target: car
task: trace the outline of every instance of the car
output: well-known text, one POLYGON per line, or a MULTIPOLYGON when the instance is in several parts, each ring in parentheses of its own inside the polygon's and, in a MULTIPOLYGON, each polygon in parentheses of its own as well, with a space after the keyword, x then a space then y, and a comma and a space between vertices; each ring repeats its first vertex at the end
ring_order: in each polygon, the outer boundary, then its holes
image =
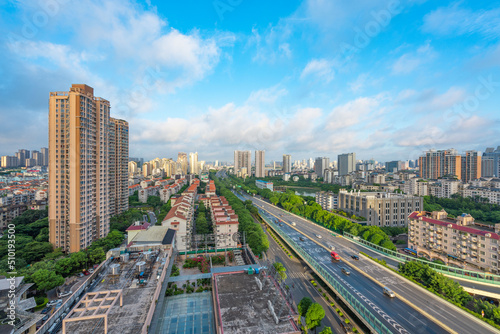
POLYGON ((44 308, 41 312, 41 314, 46 314, 53 308, 51 307, 48 307, 44 308))
POLYGON ((305 241, 306 240, 302 237, 299 237, 300 242, 301 241, 305 241))
POLYGON ((89 271, 88 269, 89 273, 93 273, 94 271, 94 269, 89 269, 89 271))
POLYGON ((383 293, 391 298, 392 298, 396 297, 395 293, 390 289, 387 287, 383 287, 383 293))
POLYGON ((335 250, 335 246, 331 245, 329 245, 330 250, 335 250))
POLYGON ((350 275, 350 272, 347 268, 343 267, 342 269, 341 267, 341 272, 345 274, 346 275, 350 275))
POLYGON ((355 260, 359 260, 359 256, 355 255, 351 255, 351 258, 355 260))
POLYGON ((51 306, 55 305, 59 303, 62 303, 62 300, 60 299, 56 299, 58 300, 49 301, 47 304, 47 306, 51 306))
POLYGON ((316 234, 316 237, 320 239, 322 238, 322 236, 318 234, 316 234))
POLYGON ((56 304, 55 308, 57 309, 62 306, 62 302, 60 302, 56 304))
POLYGON ((59 298, 62 298, 68 296, 72 294, 72 291, 67 291, 69 292, 64 292, 58 295, 59 298))
POLYGON ((296 226, 296 223, 294 222, 290 223, 294 226, 296 226))
POLYGON ((84 274, 86 276, 90 275, 90 272, 89 271, 85 271, 84 274))
POLYGON ((78 275, 79 277, 83 277, 86 276, 82 273, 79 273, 78 275))
POLYGON ((47 321, 49 317, 49 314, 46 314, 42 319, 42 321, 47 321))

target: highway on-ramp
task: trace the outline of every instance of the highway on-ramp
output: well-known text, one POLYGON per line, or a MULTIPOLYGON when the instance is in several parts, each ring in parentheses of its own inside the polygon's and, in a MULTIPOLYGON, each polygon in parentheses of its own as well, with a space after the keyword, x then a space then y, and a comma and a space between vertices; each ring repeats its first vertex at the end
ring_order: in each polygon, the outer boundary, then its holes
POLYGON ((294 240, 332 276, 349 289, 350 293, 359 297, 365 307, 369 310, 394 333, 444 333, 449 332, 436 322, 443 324, 453 332, 466 334, 475 333, 487 334, 492 333, 499 333, 496 329, 468 314, 451 304, 419 288, 409 281, 385 269, 362 257, 358 260, 351 259, 351 255, 358 254, 360 246, 344 238, 332 236, 332 233, 307 220, 291 214, 267 202, 251 196, 244 196, 256 204, 262 214, 271 219, 284 221, 277 227, 283 232, 294 240), (328 251, 311 240, 312 239, 325 246, 334 245, 337 251, 346 262, 333 263, 328 251), (392 299, 384 295, 381 286, 375 280, 393 290, 398 296, 402 296, 411 303, 413 307, 404 302, 398 297, 392 299), (349 267, 351 275, 344 275, 341 271, 341 267, 349 267), (356 267, 374 279, 373 280, 353 269, 356 267), (430 315, 435 319, 428 318, 426 314, 430 315), (292 226, 293 221, 296 225, 292 226))

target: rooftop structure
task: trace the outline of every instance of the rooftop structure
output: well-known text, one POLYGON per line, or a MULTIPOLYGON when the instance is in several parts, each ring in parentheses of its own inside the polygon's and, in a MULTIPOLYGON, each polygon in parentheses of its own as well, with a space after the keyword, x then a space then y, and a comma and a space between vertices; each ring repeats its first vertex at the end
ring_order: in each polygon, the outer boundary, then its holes
POLYGON ((281 290, 273 279, 264 279, 262 291, 256 281, 257 276, 253 275, 249 275, 245 272, 234 273, 216 274, 213 275, 214 291, 216 298, 216 319, 217 333, 222 332, 226 334, 261 333, 300 333, 293 316, 289 316, 293 313, 288 303, 283 296, 281 290), (276 314, 282 313, 277 324, 270 310, 268 303, 271 303, 276 314))

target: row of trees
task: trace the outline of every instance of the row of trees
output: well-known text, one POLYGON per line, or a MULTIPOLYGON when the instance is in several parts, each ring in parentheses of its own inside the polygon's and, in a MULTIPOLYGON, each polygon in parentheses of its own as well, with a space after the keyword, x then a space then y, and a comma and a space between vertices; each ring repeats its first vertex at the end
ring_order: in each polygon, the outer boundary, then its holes
POLYGON ((171 200, 169 199, 166 203, 162 205, 158 214, 157 215, 157 225, 161 225, 161 223, 165 217, 171 209, 171 200))
POLYGON ((254 253, 254 254, 259 255, 269 248, 269 242, 266 235, 263 230, 261 225, 259 223, 255 222, 247 206, 235 195, 227 188, 229 185, 227 179, 220 181, 215 175, 215 173, 211 172, 210 176, 214 181, 217 190, 217 194, 225 197, 235 212, 238 216, 239 226, 239 234, 246 234, 246 241, 254 253))
POLYGON ((469 213, 477 220, 483 222, 500 223, 500 205, 498 205, 487 203, 477 198, 471 198, 469 197, 465 198, 455 193, 451 198, 440 198, 433 196, 424 196, 424 210, 429 211, 438 211, 443 209, 447 211, 450 215, 457 216, 461 215, 463 213, 469 213))
MULTIPOLYGON (((269 200, 272 204, 277 205, 288 211, 311 220, 331 230, 339 232, 346 232, 390 250, 396 250, 396 246, 392 242, 387 234, 379 226, 367 226, 355 223, 345 218, 341 217, 321 208, 321 206, 312 199, 299 196, 290 191, 285 193, 273 192, 268 189, 260 189, 252 184, 247 185, 241 185, 242 190, 259 195, 269 200)), ((242 183, 237 179, 231 176, 231 180, 236 183, 242 183)))
MULTIPOLYGON (((306 187, 319 189, 323 191, 331 191, 337 194, 341 188, 349 188, 347 187, 342 187, 336 184, 330 184, 326 183, 314 182, 310 179, 306 179, 301 175, 293 175, 291 176, 298 176, 300 180, 296 181, 284 181, 281 176, 270 177, 260 178, 259 179, 271 182, 276 186, 302 187, 306 187)), ((258 178, 252 177, 245 179, 244 184, 247 185, 254 184, 256 179, 258 178)))
POLYGON ((213 232, 213 227, 211 221, 211 216, 209 211, 207 211, 205 206, 203 202, 200 202, 198 206, 197 212, 197 216, 195 224, 196 224, 196 234, 208 234, 213 232))

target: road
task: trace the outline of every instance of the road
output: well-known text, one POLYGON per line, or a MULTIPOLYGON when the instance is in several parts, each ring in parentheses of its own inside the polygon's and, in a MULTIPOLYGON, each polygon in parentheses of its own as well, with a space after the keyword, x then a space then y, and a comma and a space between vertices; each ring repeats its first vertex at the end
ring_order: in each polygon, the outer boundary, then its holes
POLYGON ((350 290, 351 294, 359 296, 367 308, 382 322, 396 333, 446 333, 444 329, 415 309, 397 298, 391 299, 383 295, 381 287, 355 270, 350 270, 352 274, 348 277, 341 273, 340 268, 342 266, 358 268, 408 300, 418 309, 426 312, 458 333, 499 333, 495 329, 481 321, 467 314, 463 313, 453 305, 435 296, 425 294, 415 288, 412 283, 395 274, 389 272, 374 264, 371 260, 362 258, 358 261, 352 260, 350 256, 366 249, 344 238, 336 237, 316 224, 290 214, 266 202, 254 197, 247 197, 257 205, 263 214, 273 218, 278 217, 286 223, 280 229, 298 243, 335 278, 350 290), (335 245, 337 253, 348 262, 339 264, 331 262, 329 252, 309 239, 298 240, 303 234, 326 246, 335 245), (302 233, 298 232, 290 225, 293 221, 297 225, 293 226, 302 233), (321 239, 316 238, 316 235, 322 235, 321 239))
POLYGON ((287 270, 287 278, 285 282, 291 289, 292 295, 296 305, 299 303, 302 298, 307 297, 311 298, 314 302, 319 303, 325 311, 326 316, 322 321, 321 326, 317 328, 317 332, 321 332, 324 327, 330 327, 334 333, 341 333, 340 321, 337 314, 323 298, 317 290, 313 287, 309 281, 312 278, 305 269, 306 264, 300 260, 295 258, 293 260, 289 258, 271 236, 268 237, 270 246, 266 254, 267 258, 272 262, 281 262, 287 270))
POLYGON ((152 212, 148 212, 148 215, 150 219, 150 223, 152 227, 153 226, 156 224, 157 220, 157 219, 154 213, 152 212))

